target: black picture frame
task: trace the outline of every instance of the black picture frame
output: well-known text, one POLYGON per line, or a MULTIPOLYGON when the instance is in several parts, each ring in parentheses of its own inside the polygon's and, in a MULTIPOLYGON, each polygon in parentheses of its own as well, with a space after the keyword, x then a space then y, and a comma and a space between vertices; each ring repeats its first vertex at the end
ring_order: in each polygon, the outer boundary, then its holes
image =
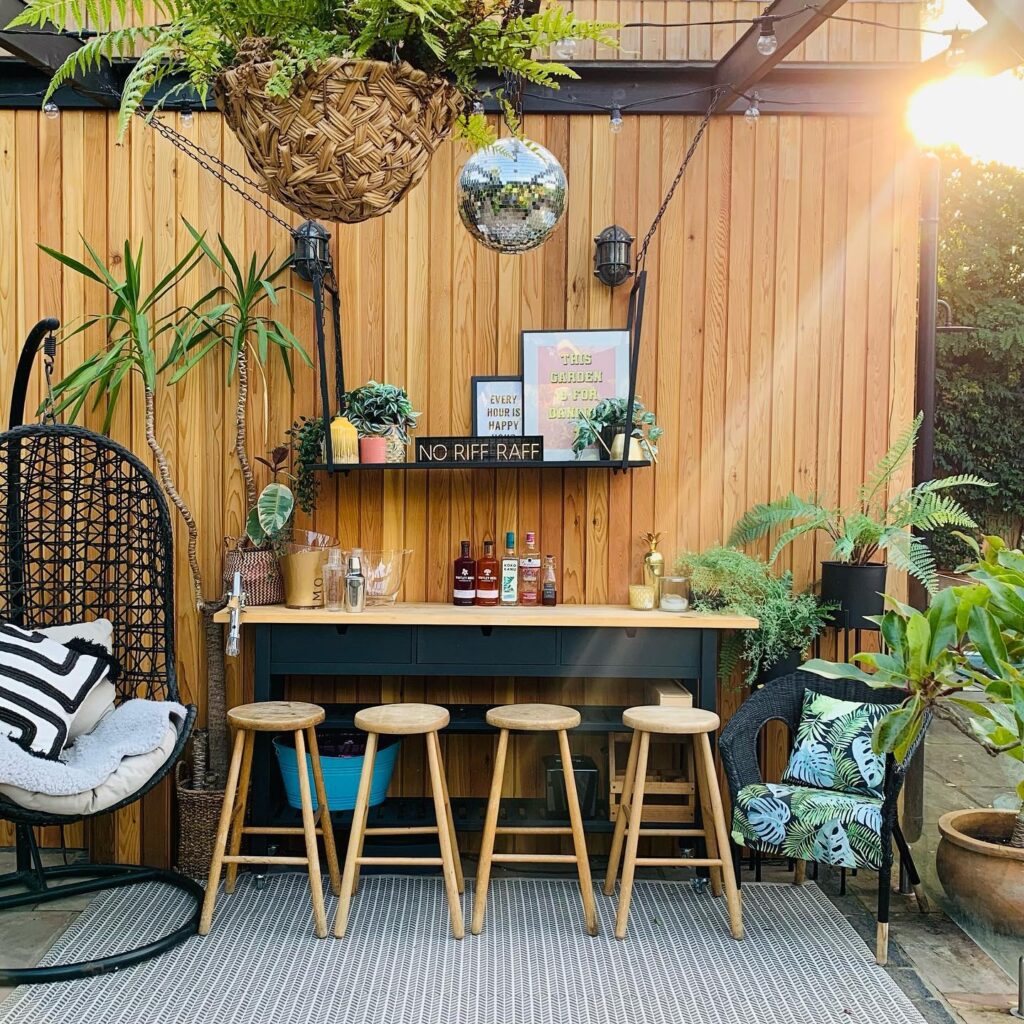
POLYGON ((504 429, 499 432, 501 436, 523 436, 523 384, 521 375, 480 375, 471 377, 471 424, 472 436, 476 437, 487 436, 496 436, 482 431, 477 417, 480 411, 479 400, 480 395, 479 388, 481 384, 499 383, 518 384, 519 396, 518 430, 512 431, 504 429))

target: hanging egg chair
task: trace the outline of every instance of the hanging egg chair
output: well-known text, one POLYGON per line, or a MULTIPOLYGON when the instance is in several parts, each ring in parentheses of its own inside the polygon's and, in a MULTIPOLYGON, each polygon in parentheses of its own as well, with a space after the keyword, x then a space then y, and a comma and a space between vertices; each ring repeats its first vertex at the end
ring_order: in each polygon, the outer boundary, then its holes
POLYGON ((354 223, 386 214, 420 181, 436 149, 450 133, 463 106, 463 98, 451 83, 399 62, 331 58, 303 74, 288 97, 267 96, 265 86, 276 68, 267 51, 255 40, 244 61, 221 74, 213 90, 217 105, 242 145, 251 166, 264 179, 269 196, 306 218, 354 223))

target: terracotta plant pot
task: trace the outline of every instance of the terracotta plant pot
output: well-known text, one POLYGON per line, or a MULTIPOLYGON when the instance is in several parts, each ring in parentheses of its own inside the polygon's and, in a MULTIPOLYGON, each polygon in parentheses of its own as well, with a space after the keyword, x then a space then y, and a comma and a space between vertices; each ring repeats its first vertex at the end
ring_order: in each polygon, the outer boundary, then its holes
POLYGON ((938 826, 941 837, 936 856, 937 873, 946 894, 974 917, 986 923, 999 933, 1024 936, 1024 849, 1012 848, 999 841, 1010 838, 1017 811, 989 809, 967 809, 946 813, 939 819, 938 826))
POLYGON ((364 464, 384 464, 387 460, 387 439, 382 436, 361 436, 359 440, 360 462, 364 464))

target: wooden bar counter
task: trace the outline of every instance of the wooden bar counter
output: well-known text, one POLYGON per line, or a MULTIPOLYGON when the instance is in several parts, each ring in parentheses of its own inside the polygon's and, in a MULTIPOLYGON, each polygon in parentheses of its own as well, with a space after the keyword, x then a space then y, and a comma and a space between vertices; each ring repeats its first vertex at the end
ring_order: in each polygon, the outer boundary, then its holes
MULTIPOLYGON (((436 603, 402 603, 368 608, 361 614, 271 606, 247 608, 242 612, 242 628, 255 634, 254 700, 284 699, 288 679, 307 678, 299 697, 325 706, 328 726, 351 728, 355 712, 368 704, 413 698, 447 705, 452 723, 443 735, 491 734, 484 715, 490 706, 522 699, 514 691, 520 680, 536 680, 545 700, 577 706, 584 719, 573 735, 621 733, 622 707, 644 702, 642 680, 680 679, 692 690, 695 706, 715 711, 719 632, 757 627, 757 620, 740 616, 635 610, 621 605, 571 605, 504 608, 461 607, 436 603), (355 701, 355 691, 367 691, 355 677, 382 678, 380 699, 355 701), (424 684, 460 677, 477 677, 480 682, 448 685, 446 700, 424 684), (393 678, 422 680, 395 686, 382 681, 393 678), (343 688, 346 702, 337 704, 338 687, 343 688)), ((480 789, 479 795, 452 797, 457 829, 476 832, 482 825, 490 741, 477 738, 472 751, 461 750, 448 762, 455 789, 480 789)), ((290 808, 281 809, 280 784, 267 738, 259 738, 253 769, 253 814, 263 824, 289 819, 290 808)), ((371 819, 377 826, 397 820, 409 825, 428 810, 420 796, 398 796, 371 810, 371 819)), ((533 797, 513 801, 517 825, 542 824, 544 800, 533 797)), ((607 813, 587 823, 589 829, 609 831, 607 813)), ((519 771, 520 778, 538 777, 534 758, 530 768, 519 771)), ((227 623, 228 611, 221 611, 216 620, 227 623)))

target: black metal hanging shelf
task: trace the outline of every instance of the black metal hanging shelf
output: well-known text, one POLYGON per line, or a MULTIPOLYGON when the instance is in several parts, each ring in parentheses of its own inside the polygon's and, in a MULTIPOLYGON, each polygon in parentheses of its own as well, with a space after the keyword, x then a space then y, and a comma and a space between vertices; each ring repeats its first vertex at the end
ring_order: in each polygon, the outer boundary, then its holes
POLYGON ((506 470, 525 469, 581 469, 590 470, 601 469, 618 471, 651 467, 652 463, 647 460, 632 460, 628 461, 587 459, 581 460, 480 461, 445 462, 357 463, 313 464, 307 467, 312 471, 346 475, 352 471, 462 470, 502 469, 506 470))

